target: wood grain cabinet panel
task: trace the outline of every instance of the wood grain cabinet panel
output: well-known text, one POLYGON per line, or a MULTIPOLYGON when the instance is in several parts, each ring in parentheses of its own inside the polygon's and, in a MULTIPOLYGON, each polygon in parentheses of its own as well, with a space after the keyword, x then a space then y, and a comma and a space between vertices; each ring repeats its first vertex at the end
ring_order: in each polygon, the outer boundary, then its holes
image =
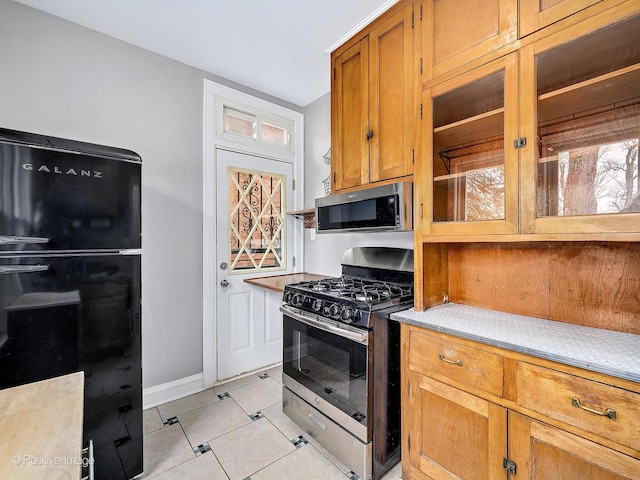
POLYGON ((471 341, 409 325, 403 324, 401 329, 402 413, 402 454, 403 480, 450 479, 465 480, 511 478, 523 479, 602 480, 640 479, 640 395, 632 389, 635 383, 599 375, 584 378, 574 374, 581 370, 471 341), (483 377, 490 386, 499 371, 504 373, 505 396, 496 396, 492 389, 478 386, 483 377), (462 364, 475 358, 483 368, 463 373, 463 368, 454 363, 459 358, 462 364), (452 355, 453 364, 443 365, 439 355, 452 355), (493 362, 492 357, 500 357, 499 368, 493 362), (615 419, 611 418, 607 409, 615 410, 615 419), (580 406, 575 406, 574 398, 578 399, 580 406))
POLYGON ((422 375, 412 373, 412 391, 409 406, 418 416, 411 435, 412 441, 409 457, 410 464, 430 478, 439 479, 462 479, 477 480, 503 477, 502 459, 506 454, 506 441, 507 409, 422 375))
POLYGON ((472 0, 423 0, 421 19, 423 23, 421 48, 423 61, 422 82, 431 81, 454 70, 459 71, 464 69, 466 65, 473 67, 496 58, 518 48, 517 41, 539 31, 541 38, 546 33, 559 30, 575 21, 580 21, 614 6, 623 0, 486 0, 479 2, 472 0), (566 20, 565 25, 555 28, 557 23, 566 20), (547 32, 540 32, 548 27, 547 32))
POLYGON ((433 378, 466 386, 468 388, 475 388, 500 397, 503 392, 503 358, 496 354, 450 341, 411 331, 409 361, 413 368, 433 378))
MULTIPOLYGON (((573 18, 561 29, 556 25, 515 44, 514 51, 465 71, 461 69, 423 84, 422 99, 425 117, 420 124, 421 153, 415 167, 416 198, 428 212, 422 217, 423 242, 600 240, 605 241, 637 241, 640 237, 640 192, 637 179, 640 120, 640 2, 603 1, 591 7, 589 2, 522 2, 551 10, 567 4, 565 14, 573 18), (572 17, 572 9, 580 11, 572 17)), ((431 15, 457 16, 457 7, 446 7, 447 1, 433 2, 431 15)), ((485 8, 485 2, 478 2, 477 8, 485 8)), ((477 58, 468 65, 479 65, 477 58)))
POLYGON ((333 186, 335 191, 363 184, 363 179, 368 178, 368 153, 369 147, 366 137, 368 124, 369 106, 368 102, 369 60, 368 38, 364 38, 334 59, 332 98, 332 156, 333 186))
POLYGON ((596 479, 601 480, 627 480, 640 478, 640 460, 618 452, 596 443, 514 412, 509 411, 509 458, 517 467, 517 478, 527 480, 557 479, 572 480, 596 479))
POLYGON ((332 53, 332 162, 332 192, 336 192, 372 183, 408 176, 413 173, 413 152, 417 106, 416 55, 414 49, 414 35, 413 2, 404 0, 390 9, 351 41, 332 53))
POLYGON ((424 107, 423 131, 421 135, 423 156, 416 168, 416 188, 427 209, 422 230, 430 235, 461 236, 472 234, 516 234, 518 226, 518 153, 513 147, 513 142, 517 137, 517 54, 513 53, 423 91, 422 100, 424 107))
POLYGON ((422 82, 427 81, 503 47, 517 40, 517 0, 484 0, 480 3, 476 0, 428 0, 423 3, 423 16, 422 45, 423 65, 422 82))
POLYGON ((534 32, 550 25, 594 4, 600 3, 603 0, 519 0, 518 9, 518 31, 520 39, 534 32))
POLYGON ((370 181, 375 182, 410 175, 413 169, 411 152, 413 147, 416 110, 414 98, 415 91, 413 35, 412 18, 413 6, 408 6, 381 24, 369 35, 370 43, 370 121, 372 136, 370 142, 370 181))
POLYGON ((517 390, 518 404, 547 416, 626 446, 640 450, 640 394, 597 382, 519 361, 517 371, 517 390))
POLYGON ((570 26, 520 49, 520 135, 527 139, 527 147, 520 149, 520 234, 566 235, 612 233, 611 239, 640 232, 640 193, 633 179, 638 166, 638 144, 640 137, 640 63, 640 2, 621 4, 587 20, 570 26))

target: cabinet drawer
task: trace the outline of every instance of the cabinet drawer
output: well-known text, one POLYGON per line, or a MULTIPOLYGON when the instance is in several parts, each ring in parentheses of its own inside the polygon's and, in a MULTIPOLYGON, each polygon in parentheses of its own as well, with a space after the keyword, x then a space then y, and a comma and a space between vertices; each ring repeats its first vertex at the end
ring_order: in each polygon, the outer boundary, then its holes
POLYGON ((409 355, 410 367, 426 375, 447 383, 453 382, 465 389, 469 387, 478 389, 500 397, 503 393, 503 360, 502 356, 451 341, 423 334, 413 330, 410 333, 410 346, 409 355))
POLYGON ((517 403, 524 407, 626 446, 638 449, 640 445, 640 394, 590 380, 525 363, 519 362, 517 370, 517 403))

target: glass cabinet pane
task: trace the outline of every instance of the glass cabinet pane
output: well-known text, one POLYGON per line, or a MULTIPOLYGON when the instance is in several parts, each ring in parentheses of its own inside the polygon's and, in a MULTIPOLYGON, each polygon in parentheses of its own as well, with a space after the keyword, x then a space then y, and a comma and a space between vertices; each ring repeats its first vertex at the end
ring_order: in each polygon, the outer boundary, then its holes
POLYGON ((504 133, 505 71, 499 71, 432 99, 433 115, 433 222, 500 220, 505 218, 504 133))
POLYGON ((536 55, 537 81, 537 112, 538 150, 536 202, 536 217, 594 215, 640 211, 640 180, 638 174, 638 141, 640 134, 640 16, 636 16, 536 55))

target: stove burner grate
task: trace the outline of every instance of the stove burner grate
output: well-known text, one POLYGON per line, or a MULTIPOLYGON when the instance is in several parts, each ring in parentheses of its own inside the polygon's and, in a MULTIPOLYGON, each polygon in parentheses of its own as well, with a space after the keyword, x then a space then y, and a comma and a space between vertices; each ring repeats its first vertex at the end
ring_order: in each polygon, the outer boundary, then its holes
POLYGON ((331 289, 331 285, 327 282, 320 281, 312 285, 311 288, 314 291, 323 292, 330 291, 331 289))
POLYGON ((341 277, 324 279, 305 282, 289 287, 293 290, 299 289, 307 292, 312 297, 322 295, 335 298, 336 301, 340 300, 344 304, 351 302, 365 304, 370 308, 380 308, 385 305, 410 300, 413 296, 413 290, 411 285, 407 284, 389 282, 360 277, 354 277, 343 274, 341 277))

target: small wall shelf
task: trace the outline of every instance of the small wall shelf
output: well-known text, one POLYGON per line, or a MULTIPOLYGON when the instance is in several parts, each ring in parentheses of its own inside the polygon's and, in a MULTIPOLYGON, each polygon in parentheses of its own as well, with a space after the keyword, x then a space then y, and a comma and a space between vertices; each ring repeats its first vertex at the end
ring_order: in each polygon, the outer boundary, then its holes
POLYGON ((287 215, 293 216, 297 219, 303 219, 304 223, 304 228, 316 228, 315 209, 313 208, 309 209, 294 211, 287 212, 287 215))

